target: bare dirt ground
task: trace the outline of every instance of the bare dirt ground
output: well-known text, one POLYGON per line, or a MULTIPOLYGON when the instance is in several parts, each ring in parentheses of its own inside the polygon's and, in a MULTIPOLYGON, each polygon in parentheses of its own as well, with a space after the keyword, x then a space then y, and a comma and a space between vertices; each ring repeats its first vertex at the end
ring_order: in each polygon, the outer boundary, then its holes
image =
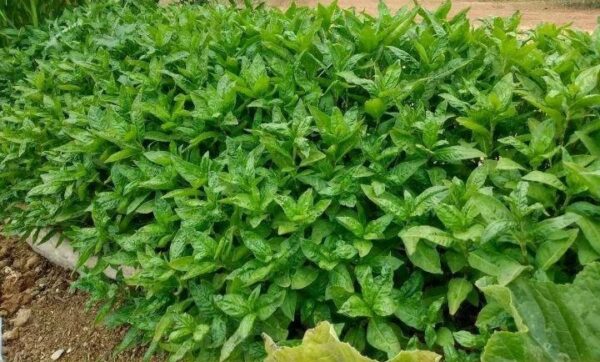
MULTIPOLYGON (((532 28, 543 22, 552 22, 558 24, 566 24, 571 23, 576 28, 590 32, 595 29, 598 17, 600 17, 600 9, 568 7, 545 1, 526 0, 522 1, 505 1, 501 0, 491 1, 465 0, 453 0, 451 15, 466 8, 470 8, 469 17, 474 20, 498 16, 503 17, 510 16, 519 10, 522 14, 522 28, 532 28)), ((358 10, 364 10, 372 15, 377 13, 378 0, 338 0, 339 5, 346 8, 354 7, 358 10)), ((397 9, 403 6, 413 6, 413 0, 385 0, 390 9, 397 9)), ((440 0, 418 0, 420 4, 429 9, 435 9, 444 1, 440 0)), ((329 4, 330 0, 296 0, 297 4, 313 6, 320 2, 329 4)), ((280 7, 287 7, 293 0, 269 0, 268 3, 280 7)))
POLYGON ((125 329, 111 330, 94 324, 95 309, 89 310, 85 307, 87 296, 82 293, 71 291, 69 287, 74 278, 70 272, 50 264, 32 251, 27 244, 8 239, 0 239, 0 316, 2 320, 3 356, 6 362, 52 361, 55 357, 59 362, 68 361, 78 362, 95 361, 141 361, 144 352, 143 348, 127 351, 116 357, 112 357, 112 350, 121 342, 125 329))

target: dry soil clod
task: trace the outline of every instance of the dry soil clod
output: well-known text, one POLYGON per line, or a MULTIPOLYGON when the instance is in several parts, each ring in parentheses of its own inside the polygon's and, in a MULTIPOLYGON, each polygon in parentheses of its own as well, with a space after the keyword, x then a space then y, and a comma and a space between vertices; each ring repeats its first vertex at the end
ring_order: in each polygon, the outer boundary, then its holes
POLYGON ((7 331, 2 334, 2 339, 5 341, 9 341, 13 340, 17 338, 19 333, 18 328, 14 328, 11 330, 7 331))
POLYGON ((25 308, 20 308, 15 317, 12 320, 12 322, 15 327, 19 327, 25 325, 28 321, 31 316, 31 309, 25 308))
POLYGON ((63 349, 57 349, 50 357, 50 359, 54 361, 58 360, 63 354, 65 350, 63 349))

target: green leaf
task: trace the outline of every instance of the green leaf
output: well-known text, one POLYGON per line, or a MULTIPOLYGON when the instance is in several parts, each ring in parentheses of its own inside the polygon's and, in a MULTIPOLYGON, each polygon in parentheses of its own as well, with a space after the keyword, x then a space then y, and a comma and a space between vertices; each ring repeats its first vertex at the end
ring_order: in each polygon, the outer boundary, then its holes
POLYGON ((425 271, 429 273, 436 274, 442 274, 440 258, 438 253, 436 249, 428 245, 423 242, 418 242, 415 249, 413 253, 408 255, 411 262, 416 266, 425 271))
POLYGON ((272 254, 271 248, 262 237, 251 231, 245 231, 241 231, 241 236, 244 244, 253 254, 257 259, 266 262, 270 261, 272 254))
POLYGON ((336 217, 336 220, 343 226, 354 234, 354 235, 358 237, 362 237, 364 233, 364 228, 362 224, 355 217, 351 216, 343 216, 341 215, 336 217))
POLYGON ((319 274, 318 270, 310 267, 305 266, 296 270, 292 277, 291 282, 291 289, 303 289, 315 281, 319 274))
POLYGON ((403 203, 400 199, 393 195, 389 193, 383 193, 378 195, 373 187, 369 185, 361 185, 362 190, 369 199, 387 213, 391 215, 396 219, 400 220, 404 220, 408 216, 408 212, 403 203))
POLYGON ((121 150, 114 153, 104 160, 104 163, 112 163, 124 160, 129 158, 132 157, 138 153, 138 150, 132 149, 123 149, 125 150, 121 150))
POLYGON ((574 83, 578 88, 580 94, 585 95, 589 94, 593 90, 595 89, 598 82, 599 75, 600 71, 600 65, 597 65, 586 69, 579 73, 579 75, 575 78, 574 83))
POLYGON ((473 289, 473 285, 467 279, 461 278, 454 278, 449 281, 448 286, 448 291, 447 295, 449 311, 450 315, 454 315, 458 310, 460 306, 466 299, 469 294, 473 289))
POLYGON ((424 164, 428 161, 424 159, 419 159, 417 160, 404 161, 398 164, 388 171, 385 176, 386 176, 387 180, 396 185, 400 186, 413 176, 424 164))
POLYGON ((477 349, 481 348, 485 345, 486 341, 485 337, 481 335, 476 335, 467 331, 463 331, 453 332, 453 336, 457 343, 464 347, 473 349, 477 349))
POLYGON ((568 236, 557 240, 548 240, 542 243, 537 250, 535 259, 538 267, 542 270, 546 270, 559 261, 561 258, 573 244, 578 235, 577 230, 569 230, 568 236))
POLYGON ((434 206, 440 203, 448 196, 449 190, 444 186, 434 186, 425 190, 414 199, 413 207, 412 209, 411 216, 420 216, 431 210, 434 206))
POLYGON ((452 230, 457 230, 462 228, 466 220, 463 214, 456 206, 445 204, 439 204, 435 206, 435 212, 437 216, 444 225, 448 228, 452 230))
POLYGON ((482 361, 542 361, 566 359, 577 361, 592 361, 600 358, 600 345, 596 343, 600 335, 600 324, 592 317, 600 308, 600 302, 596 297, 600 290, 600 283, 597 276, 600 272, 600 264, 595 263, 584 268, 571 284, 560 285, 549 282, 540 282, 521 278, 508 287, 491 286, 482 289, 488 297, 498 301, 517 321, 518 332, 496 332, 488 342, 482 355, 482 361), (506 298, 499 299, 498 288, 502 288, 506 298))
POLYGON ((180 176, 185 180, 194 188, 198 188, 208 181, 207 169, 193 163, 185 161, 178 157, 172 155, 171 161, 175 169, 180 176))
POLYGON ((375 240, 384 238, 384 233, 386 229, 394 218, 390 215, 385 215, 381 217, 368 223, 365 229, 364 238, 368 240, 375 240))
POLYGON ((582 232, 592 248, 598 253, 600 253, 600 224, 594 220, 582 216, 582 217, 577 218, 576 222, 581 229, 582 232))
POLYGON ((435 150, 434 155, 437 160, 445 162, 453 162, 470 159, 477 158, 484 158, 487 156, 482 152, 474 148, 465 146, 451 146, 443 148, 435 150))
POLYGON ((380 318, 371 318, 367 328, 367 340, 370 345, 382 351, 386 352, 390 359, 397 355, 401 350, 401 345, 393 329, 388 322, 380 318))
POLYGON ((600 198, 600 175, 590 172, 581 166, 573 162, 563 161, 563 164, 573 179, 574 179, 583 186, 588 189, 591 194, 596 198, 600 198))
POLYGON ((238 294, 226 294, 225 296, 215 299, 215 303, 219 309, 221 309, 224 313, 233 317, 240 318, 248 314, 249 312, 249 307, 247 302, 245 298, 238 294))
POLYGON ((256 318, 255 314, 249 314, 244 317, 241 321, 238 327, 231 337, 223 344, 221 351, 219 361, 224 361, 228 358, 237 346, 250 336, 251 333, 254 326, 254 322, 256 318))
POLYGON ((372 317, 373 315, 371 310, 367 304, 359 296, 353 295, 339 308, 339 313, 352 317, 356 318, 357 317, 372 317))
POLYGON ((515 279, 524 272, 531 269, 531 267, 522 265, 515 260, 499 252, 488 249, 479 249, 469 253, 468 262, 470 266, 490 276, 496 277, 500 285, 506 285, 515 279))
POLYGON ((367 100, 364 104, 364 106, 365 112, 375 119, 379 119, 385 112, 386 110, 386 106, 384 101, 380 98, 374 98, 367 100))
POLYGON ((408 350, 406 351, 402 351, 397 355, 393 358, 387 362, 439 362, 442 360, 442 356, 430 351, 416 350, 408 350))
POLYGON ((441 246, 448 247, 452 245, 453 239, 448 233, 434 227, 424 225, 420 226, 415 226, 401 231, 399 235, 403 240, 409 255, 413 253, 419 239, 424 239, 441 246))
POLYGON ((482 361, 489 362, 493 362, 516 361, 514 362, 524 361, 541 362, 546 360, 544 355, 540 351, 536 349, 536 346, 529 343, 524 332, 495 332, 490 338, 484 350, 482 357, 482 361))
POLYGON ((486 221, 491 222, 499 220, 506 221, 510 221, 513 217, 510 211, 503 204, 500 200, 491 196, 478 193, 473 196, 476 207, 486 221))
POLYGON ((522 177, 524 180, 542 183, 555 188, 562 191, 567 191, 566 186, 554 175, 549 173, 538 171, 533 171, 522 177))
POLYGON ((144 152, 144 156, 152 162, 162 166, 167 166, 171 164, 171 159, 172 155, 170 152, 162 151, 147 151, 149 152, 144 152))
POLYGON ((363 87, 372 87, 373 85, 373 81, 368 79, 364 79, 357 76, 354 72, 350 71, 341 71, 343 72, 338 72, 337 75, 344 79, 347 83, 354 85, 357 85, 363 87))
POLYGON ((294 347, 278 347, 268 335, 263 334, 267 356, 264 362, 290 362, 295 361, 299 362, 312 361, 316 359, 326 362, 330 362, 342 360, 352 362, 372 362, 375 361, 363 356, 355 349, 347 343, 340 342, 334 330, 333 325, 327 322, 320 322, 316 327, 307 331, 304 336, 301 345, 294 347))
POLYGON ((255 308, 258 319, 262 321, 268 320, 276 311, 277 309, 281 307, 285 300, 286 295, 286 291, 276 286, 272 286, 265 294, 259 296, 255 308))
POLYGON ((518 163, 509 158, 504 157, 500 157, 496 164, 496 169, 499 170, 506 170, 510 171, 515 170, 525 170, 525 168, 518 163))

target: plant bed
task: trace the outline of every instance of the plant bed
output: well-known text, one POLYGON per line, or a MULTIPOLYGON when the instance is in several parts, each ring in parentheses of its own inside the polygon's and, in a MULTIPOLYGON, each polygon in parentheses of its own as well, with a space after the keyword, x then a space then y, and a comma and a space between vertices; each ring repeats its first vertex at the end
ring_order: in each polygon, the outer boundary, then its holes
POLYGON ((141 343, 148 346, 147 358, 160 349, 169 353, 171 360, 258 360, 283 350, 310 355, 330 342, 337 351, 382 360, 427 356, 425 360, 490 361, 596 360, 600 358, 597 275, 600 252, 599 112, 600 32, 591 34, 547 24, 530 31, 519 31, 519 16, 491 20, 474 29, 463 12, 449 18, 450 2, 433 11, 417 7, 392 13, 382 4, 377 18, 336 7, 289 7, 285 12, 265 6, 236 8, 213 4, 204 6, 182 5, 159 10, 154 3, 102 1, 75 9, 42 29, 28 29, 0 53, 0 100, 0 213, 7 233, 37 240, 40 230, 52 230, 67 238, 79 254, 77 286, 102 304, 98 318, 110 326, 130 326, 118 351, 141 343), (114 281, 103 275, 107 268, 136 270, 132 276, 117 272, 114 281), (306 330, 314 327, 302 350, 281 348, 299 343, 306 330))

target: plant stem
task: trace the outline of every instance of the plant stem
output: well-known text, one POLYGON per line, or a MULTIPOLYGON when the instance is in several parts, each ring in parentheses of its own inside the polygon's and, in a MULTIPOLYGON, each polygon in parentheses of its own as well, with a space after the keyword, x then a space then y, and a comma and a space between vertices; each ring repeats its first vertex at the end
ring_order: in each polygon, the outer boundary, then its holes
POLYGON ((32 20, 33 25, 34 27, 38 27, 39 24, 37 10, 36 0, 30 0, 30 9, 32 20))

